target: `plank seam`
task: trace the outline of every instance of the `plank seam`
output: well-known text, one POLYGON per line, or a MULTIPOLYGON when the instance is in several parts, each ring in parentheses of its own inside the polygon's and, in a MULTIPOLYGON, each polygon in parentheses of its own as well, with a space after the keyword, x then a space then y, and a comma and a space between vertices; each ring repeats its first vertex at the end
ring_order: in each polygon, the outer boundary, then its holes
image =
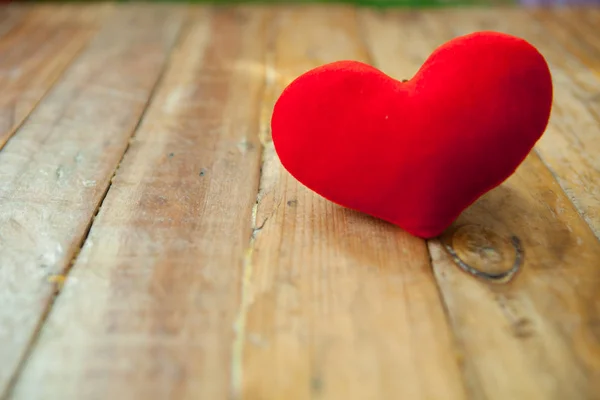
MULTIPOLYGON (((131 131, 130 138, 123 152, 123 153, 112 174, 108 184, 102 195, 81 239, 69 262, 67 263, 62 275, 66 278, 74 265, 75 265, 80 253, 88 238, 93 226, 95 220, 100 211, 109 192, 115 177, 130 147, 131 139, 135 138, 136 134, 144 120, 151 104, 158 89, 162 84, 165 75, 171 64, 171 56, 178 44, 182 36, 183 31, 188 27, 190 21, 184 21, 180 25, 173 41, 167 52, 166 59, 162 67, 154 84, 151 89, 143 110, 135 126, 131 131)), ((28 344, 13 374, 9 380, 6 388, 0 399, 7 400, 11 397, 19 378, 36 346, 44 325, 48 318, 57 299, 62 291, 62 287, 58 286, 53 297, 48 302, 32 334, 28 344)))
MULTIPOLYGON (((454 262, 438 239, 428 241, 428 247, 430 254, 431 265, 438 264, 434 269, 434 273, 436 277, 436 282, 444 308, 446 314, 450 320, 450 324, 455 344, 458 350, 462 352, 459 356, 459 367, 461 371, 465 388, 469 397, 480 397, 484 395, 486 383, 482 382, 481 375, 478 366, 472 362, 476 357, 468 350, 463 336, 456 333, 455 328, 459 328, 461 323, 451 316, 451 308, 446 299, 452 299, 452 296, 444 296, 440 280, 437 276, 443 277, 446 266, 444 262, 447 259, 448 266, 455 267, 454 262), (441 255, 435 257, 431 251, 439 251, 441 255), (437 262, 433 261, 434 256, 437 262)), ((537 157, 541 164, 550 174, 552 178, 563 192, 568 201, 572 203, 580 219, 585 220, 579 208, 575 205, 574 200, 569 194, 554 171, 548 163, 546 163, 539 153, 537 147, 534 147, 530 153, 533 157, 537 157)), ((537 26, 542 28, 549 33, 551 33, 540 20, 532 19, 537 26)), ((558 43, 561 49, 577 58, 564 47, 562 43, 558 43)), ((591 226, 586 221, 583 225, 591 229, 591 226)), ((443 27, 448 30, 449 21, 443 27)), ((518 169, 524 166, 519 165, 518 169)))
POLYGON ((14 138, 19 130, 27 123, 31 116, 37 109, 40 104, 46 99, 56 86, 63 79, 65 75, 72 67, 77 58, 88 49, 94 38, 98 34, 99 30, 98 28, 83 28, 82 31, 88 31, 89 36, 79 49, 73 54, 65 65, 57 74, 55 78, 46 88, 42 94, 33 105, 24 118, 14 126, 11 129, 5 138, 0 138, 0 151, 14 138))
MULTIPOLYGON (((445 318, 451 334, 452 342, 454 345, 455 351, 459 353, 459 359, 463 360, 466 349, 459 339, 459 335, 455 331, 455 326, 453 322, 449 306, 444 295, 442 288, 435 272, 433 257, 431 249, 435 241, 445 256, 446 254, 441 243, 437 239, 425 240, 425 242, 428 258, 429 267, 434 281, 439 300, 444 312, 445 318)), ((459 371, 461 376, 463 389, 467 395, 471 393, 468 383, 465 363, 457 361, 459 371)))
MULTIPOLYGON (((588 227, 600 243, 600 231, 596 231, 591 220, 587 218, 585 210, 578 204, 574 196, 570 195, 568 191, 568 187, 564 185, 563 181, 551 166, 544 158, 536 148, 534 150, 535 154, 550 173, 561 189, 565 196, 577 212, 580 217, 588 227)), ((556 37, 555 33, 547 25, 536 13, 529 11, 527 14, 534 20, 538 27, 553 37, 556 37)), ((584 60, 575 54, 569 51, 565 45, 559 41, 555 41, 556 45, 574 59, 578 61, 582 66, 587 67, 584 60)), ((600 122, 595 110, 591 109, 588 102, 581 100, 584 104, 585 108, 596 121, 600 122)), ((571 24, 566 24, 568 32, 572 35, 577 37, 581 35, 573 30, 571 24)), ((557 129, 561 136, 570 136, 569 133, 562 129, 557 129)), ((561 19, 556 16, 554 12, 551 14, 558 23, 562 23, 561 19)), ((589 44, 580 40, 580 42, 589 46, 589 44)), ((576 83, 571 78, 570 83, 576 83)))
MULTIPOLYGON (((564 30, 568 32, 570 37, 574 37, 580 45, 584 46, 585 50, 595 55, 600 55, 600 47, 597 47, 593 42, 589 42, 586 37, 585 32, 581 32, 577 27, 573 25, 571 19, 561 17, 555 12, 550 12, 549 14, 556 23, 564 27, 564 30)), ((548 22, 538 14, 528 10, 528 15, 536 22, 538 27, 549 33, 552 37, 557 37, 554 31, 548 27, 548 22)), ((572 52, 560 41, 556 39, 555 43, 565 52, 570 55, 584 67, 589 68, 585 59, 572 52)), ((575 94, 575 97, 579 99, 595 121, 600 123, 600 117, 594 108, 590 107, 590 101, 575 94)), ((578 83, 569 76, 571 83, 578 83)), ((598 80, 597 75, 593 73, 595 80, 598 80)), ((589 26, 585 19, 583 25, 589 26)))
MULTIPOLYGON (((428 266, 432 276, 438 296, 439 303, 441 304, 443 309, 446 323, 451 336, 454 350, 463 353, 465 347, 461 345, 453 323, 448 305, 442 291, 441 285, 436 277, 433 264, 433 260, 430 248, 430 240, 426 240, 420 239, 424 246, 428 259, 428 266)), ((374 60, 375 59, 367 40, 364 25, 362 21, 360 10, 355 9, 356 27, 357 25, 358 35, 367 56, 367 62, 371 65, 376 66, 374 60)), ((464 363, 457 362, 460 373, 462 390, 468 394, 469 390, 464 363)))
POLYGON ((544 160, 544 159, 537 149, 538 148, 534 148, 533 151, 534 155, 540 160, 542 164, 549 172, 562 191, 566 198, 573 207, 577 214, 580 219, 583 220, 584 224, 591 232, 594 237, 600 242, 600 232, 596 232, 593 226, 592 221, 587 218, 585 210, 577 203, 575 197, 569 194, 568 189, 563 183, 563 179, 559 177, 549 163, 544 160))
POLYGON ((251 231, 247 247, 244 252, 240 290, 240 305, 234 321, 234 337, 232 345, 230 373, 230 399, 235 400, 243 398, 243 357, 246 333, 245 333, 247 316, 249 308, 249 292, 250 282, 253 275, 253 256, 258 233, 265 227, 266 223, 270 217, 265 218, 258 227, 257 220, 258 208, 262 199, 261 187, 263 182, 264 166, 266 162, 266 151, 269 126, 261 117, 261 111, 268 101, 269 95, 275 84, 275 77, 271 74, 274 69, 274 41, 277 29, 274 24, 270 24, 271 28, 267 35, 267 42, 264 59, 264 77, 261 103, 258 116, 259 130, 260 154, 259 177, 256 189, 256 200, 252 208, 250 225, 251 231))

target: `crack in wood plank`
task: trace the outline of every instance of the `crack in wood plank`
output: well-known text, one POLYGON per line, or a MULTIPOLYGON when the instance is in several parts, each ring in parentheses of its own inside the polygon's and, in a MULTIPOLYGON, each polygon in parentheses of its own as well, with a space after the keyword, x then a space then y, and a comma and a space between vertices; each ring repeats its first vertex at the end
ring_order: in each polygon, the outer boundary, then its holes
POLYGON ((99 387, 98 377, 109 384, 101 384, 103 390, 128 397, 225 397, 230 390, 231 346, 234 305, 243 260, 238 259, 252 232, 248 224, 258 185, 260 156, 258 150, 258 102, 264 78, 260 70, 246 68, 245 62, 263 59, 263 45, 256 37, 262 37, 267 22, 263 13, 240 9, 204 9, 177 47, 168 71, 129 150, 118 171, 99 215, 44 328, 37 345, 16 386, 13 398, 29 398, 36 393, 36 387, 44 387, 44 396, 84 397, 99 387), (213 82, 201 79, 204 67, 227 70, 230 78, 213 82), (67 352, 67 369, 52 369, 52 354, 60 354, 65 346, 75 350, 67 352), (189 111, 187 104, 207 97, 214 98, 220 106, 189 111), (193 131, 179 124, 180 118, 195 122, 193 131), (197 173, 202 167, 208 172, 202 177, 197 173), (61 374, 65 379, 52 379, 54 374, 61 374), (225 244, 223 248, 214 245, 214 241, 225 244))
MULTIPOLYGON (((62 273, 53 277, 56 279, 49 279, 49 281, 57 283, 55 292, 50 300, 41 316, 37 327, 32 335, 30 343, 25 350, 12 378, 7 386, 6 393, 6 398, 9 398, 20 373, 24 368, 31 353, 35 347, 40 335, 41 330, 57 299, 60 294, 71 268, 76 262, 79 255, 88 238, 94 222, 101 210, 118 170, 130 147, 131 140, 134 140, 136 134, 146 115, 149 106, 154 98, 157 88, 161 85, 165 73, 169 67, 170 55, 174 49, 172 47, 166 57, 167 61, 158 75, 158 79, 147 97, 143 99, 145 105, 143 110, 135 127, 132 131, 131 137, 119 161, 111 175, 109 182, 101 196, 96 209, 91 218, 79 244, 73 254, 70 260, 62 273)), ((116 93, 109 91, 108 93, 123 98, 132 99, 130 95, 123 96, 123 93, 116 93)), ((181 34, 177 34, 174 40, 174 44, 176 44, 181 34)))
MULTIPOLYGON (((591 231, 574 209, 558 184, 536 154, 532 153, 513 177, 481 199, 463 213, 455 225, 470 223, 482 225, 503 236, 514 233, 521 238, 528 256, 520 275, 508 285, 488 285, 465 274, 455 265, 436 240, 431 240, 428 244, 438 285, 462 355, 463 372, 471 398, 566 398, 581 397, 594 392, 594 379, 585 379, 586 375, 595 376, 598 370, 592 354, 597 354, 598 346, 587 338, 587 325, 593 322, 594 287, 598 278, 592 266, 600 260, 598 244, 591 231), (575 314, 582 320, 575 330, 581 332, 576 348, 569 348, 573 326, 568 319, 575 314), (552 293, 566 301, 565 305, 553 304, 552 293), (497 345, 486 345, 493 340, 497 345), (555 270, 558 276, 550 275, 555 270), (577 284, 578 292, 572 289, 577 284)), ((379 33, 373 37, 389 37, 388 41, 377 44, 386 61, 383 70, 399 78, 409 72, 413 74, 434 48, 453 37, 474 31, 490 29, 504 31, 519 35, 519 31, 533 32, 535 27, 520 10, 504 11, 506 18, 497 18, 482 10, 438 10, 417 15, 401 12, 391 12, 373 19, 371 27, 379 33)), ((556 98, 561 101, 562 88, 558 88, 556 98)), ((512 257, 512 251, 507 251, 506 258, 512 257)), ((551 64, 557 59, 549 56, 551 64)))
MULTIPOLYGON (((117 24, 107 24, 90 45, 68 69, 68 73, 41 102, 22 127, 20 133, 0 152, 0 164, 4 170, 2 190, 2 210, 0 220, 10 216, 34 238, 33 251, 20 251, 19 238, 6 224, 0 228, 0 237, 9 244, 0 251, 0 261, 5 280, 1 281, 3 296, 10 300, 0 317, 3 321, 2 344, 0 348, 6 368, 0 375, 0 388, 4 396, 10 396, 20 370, 25 365, 27 358, 49 312, 57 289, 55 276, 64 276, 80 247, 109 184, 110 177, 122 153, 105 141, 104 146, 116 151, 111 154, 105 165, 106 176, 99 177, 102 184, 87 185, 84 178, 82 186, 87 194, 80 193, 75 175, 68 176, 70 190, 75 202, 79 197, 90 201, 80 210, 62 207, 56 210, 57 203, 36 204, 30 201, 40 195, 40 188, 46 188, 46 195, 56 193, 54 189, 66 174, 70 148, 63 148, 54 162, 62 161, 58 168, 52 167, 52 182, 42 183, 48 174, 40 174, 52 163, 43 159, 54 152, 54 146, 60 146, 61 140, 71 140, 79 134, 63 128, 60 138, 56 136, 62 115, 67 115, 75 109, 69 102, 73 101, 82 106, 88 102, 90 107, 96 101, 103 102, 94 110, 103 111, 112 100, 110 94, 86 96, 84 78, 97 67, 94 58, 100 54, 115 64, 112 73, 128 77, 126 70, 114 71, 137 54, 131 49, 137 45, 154 45, 153 58, 146 72, 137 83, 138 87, 147 87, 149 93, 155 83, 162 57, 167 58, 161 47, 168 50, 171 35, 175 33, 169 24, 157 25, 155 18, 152 27, 157 33, 149 37, 134 35, 122 41, 120 45, 111 49, 104 42, 113 38, 115 29, 131 28, 126 13, 117 17, 117 24), (66 217, 69 211, 75 215, 82 213, 80 220, 66 217), (16 157, 22 150, 28 155, 24 158, 16 157), (10 288, 12 280, 18 280, 18 286, 10 288), (57 216, 64 218, 63 222, 56 224, 57 216), (109 159, 119 156, 113 165, 109 159), (11 350, 5 347, 10 343, 14 344, 11 350), (30 149, 28 143, 36 144, 30 149), (71 98, 74 93, 80 98, 71 98)), ((98 156, 87 150, 85 157, 78 151, 71 160, 78 168, 95 165, 98 156)), ((144 104, 121 104, 125 113, 132 112, 122 122, 143 112, 144 104)), ((110 67, 95 77, 100 81, 114 80, 110 67)), ((126 143, 138 119, 130 121, 132 130, 124 129, 126 143)), ((96 131, 98 137, 112 132, 108 129, 96 131)), ((86 122, 85 114, 79 114, 80 121, 86 122)), ((69 172, 83 173, 70 166, 69 172)), ((102 121, 110 126, 110 118, 102 121)), ((79 124, 79 130, 86 128, 79 124)))
MULTIPOLYGON (((243 385, 243 398, 280 399, 337 398, 433 398, 437 395, 458 399, 464 398, 450 330, 440 305, 424 242, 380 221, 336 206, 313 193, 291 177, 282 167, 273 148, 272 142, 268 142, 261 200, 257 212, 257 222, 269 220, 256 237, 252 257, 251 306, 247 314, 243 385), (434 347, 424 348, 421 344, 435 332, 434 347), (426 381, 416 372, 425 369, 434 381, 426 381), (272 371, 268 376, 263 374, 266 365, 272 371), (443 375, 433 372, 438 368, 444 369, 443 375)), ((286 8, 278 10, 277 19, 280 29, 276 43, 275 74, 279 93, 292 79, 314 66, 341 59, 368 59, 367 48, 361 46, 354 7, 286 8)))
MULTIPOLYGON (((460 221, 490 224, 500 233, 517 231, 529 254, 523 273, 507 285, 488 286, 457 270, 435 239, 426 244, 388 225, 322 200, 288 177, 279 163, 267 128, 271 102, 286 82, 313 66, 351 55, 408 78, 436 42, 461 31, 500 26, 537 38, 550 59, 560 95, 549 137, 570 151, 592 145, 581 121, 563 122, 570 113, 589 122, 586 99, 594 97, 600 81, 591 76, 583 58, 564 53, 520 10, 500 10, 501 18, 486 11, 380 13, 367 29, 379 32, 369 40, 353 7, 282 7, 270 23, 282 29, 272 49, 263 54, 264 12, 213 10, 204 23, 215 17, 219 26, 196 28, 193 38, 175 47, 178 62, 169 59, 168 76, 151 86, 152 112, 138 118, 133 138, 116 145, 109 140, 124 129, 104 122, 120 111, 106 105, 101 119, 88 110, 74 113, 64 101, 50 108, 48 100, 86 95, 126 104, 147 101, 143 90, 124 90, 111 79, 79 85, 86 68, 68 72, 0 155, 0 167, 9 166, 13 179, 0 190, 0 211, 27 203, 28 213, 49 224, 34 224, 15 211, 0 229, 0 242, 18 236, 11 254, 0 248, 1 265, 29 257, 33 249, 45 253, 27 279, 44 278, 43 290, 61 295, 39 312, 39 323, 8 398, 86 398, 99 393, 150 398, 226 397, 294 400, 312 398, 491 398, 539 399, 584 397, 599 387, 592 380, 600 377, 597 293, 600 277, 589 267, 600 259, 597 241, 567 198, 582 198, 582 192, 570 189, 575 172, 592 182, 594 172, 580 167, 568 172, 549 151, 549 139, 534 151, 512 179, 466 211, 460 221), (73 168, 99 162, 93 152, 52 147, 59 127, 69 140, 101 131, 108 137, 97 148, 122 155, 100 176, 73 168), (73 213, 93 216, 82 237, 40 241, 45 225, 74 226, 73 213), (68 198, 59 194, 75 182, 82 187, 68 198), (211 61, 201 60, 208 40, 213 42, 211 61), (61 156, 60 162, 48 162, 39 149, 61 156), (254 131, 255 110, 259 115, 258 132, 254 131), (48 135, 32 134, 46 126, 48 135), (43 188, 43 199, 31 196, 43 188)), ((166 7, 131 32, 140 36, 146 28, 160 26, 166 7)), ((66 11, 55 20, 68 21, 74 11, 66 11)), ((10 290, 21 281, 0 280, 10 290)), ((103 46, 119 43, 112 37, 103 46)))
POLYGON ((24 123, 29 115, 49 92, 71 63, 84 49, 95 32, 93 27, 78 25, 60 25, 55 23, 54 16, 51 12, 45 15, 49 22, 40 25, 36 20, 45 16, 38 10, 27 14, 8 31, 0 37, 0 53, 2 53, 2 63, 0 71, 0 82, 3 87, 3 92, 0 98, 0 150, 24 123))
POLYGON ((251 301, 249 293, 251 289, 251 281, 253 274, 253 260, 255 244, 258 233, 265 227, 269 217, 265 217, 258 226, 257 219, 258 210, 263 194, 265 182, 264 178, 265 174, 266 153, 269 140, 271 101, 275 84, 274 69, 274 38, 276 34, 276 26, 273 24, 268 35, 264 63, 264 86, 259 118, 259 131, 258 135, 261 149, 260 154, 261 162, 259 168, 259 179, 256 192, 256 201, 252 209, 251 218, 251 233, 248 245, 244 255, 244 261, 242 267, 240 306, 234 324, 235 335, 232 347, 231 376, 231 395, 234 400, 243 399, 243 360, 245 343, 248 339, 246 329, 247 316, 251 301))
MULTIPOLYGON (((538 144, 537 151, 543 161, 551 171, 575 207, 600 241, 600 186, 596 184, 600 177, 600 105, 592 100, 600 91, 600 42, 592 40, 595 32, 587 18, 600 15, 597 9, 572 10, 568 8, 560 10, 530 10, 528 14, 535 24, 523 25, 522 34, 531 39, 548 58, 552 69, 556 92, 550 126, 538 144)), ((516 19, 523 20, 525 16, 515 14, 516 19)))

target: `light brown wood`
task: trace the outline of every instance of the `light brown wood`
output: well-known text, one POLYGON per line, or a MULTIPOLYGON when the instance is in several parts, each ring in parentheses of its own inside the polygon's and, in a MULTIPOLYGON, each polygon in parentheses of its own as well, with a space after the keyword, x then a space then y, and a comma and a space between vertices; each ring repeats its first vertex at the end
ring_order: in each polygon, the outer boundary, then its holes
POLYGON ((378 399, 600 400, 600 245, 598 233, 600 143, 597 95, 600 91, 598 10, 526 10, 515 8, 412 11, 357 11, 351 7, 303 6, 221 8, 109 3, 101 4, 26 4, 0 8, 0 77, 6 89, 0 98, 26 120, 0 152, 0 399, 208 399, 215 400, 378 399), (527 38, 547 56, 554 77, 555 99, 551 124, 535 150, 512 178, 471 206, 441 238, 427 243, 373 218, 335 206, 302 186, 281 167, 271 141, 269 128, 273 104, 287 83, 306 70, 330 61, 350 58, 370 62, 398 79, 410 78, 434 48, 453 36, 483 29, 501 30, 527 38), (525 262, 505 279, 477 278, 462 270, 448 251, 482 272, 507 272, 518 254, 525 262), (27 93, 53 85, 35 104, 27 93), (27 69, 27 78, 7 76, 11 68, 27 69), (102 31, 85 46, 82 36, 102 27, 102 31), (514 248, 510 235, 518 236, 522 252, 514 248), (75 43, 81 39, 84 51, 76 56, 75 43), (76 61, 68 67, 68 51, 76 61))
MULTIPOLYGON (((600 362, 600 344, 598 340, 598 318, 600 311, 599 271, 600 249, 596 239, 537 156, 533 153, 515 175, 500 188, 491 192, 458 219, 456 226, 467 225, 477 235, 483 226, 508 241, 510 234, 520 238, 524 252, 524 262, 518 275, 506 286, 476 280, 458 269, 435 241, 430 244, 434 267, 454 324, 454 330, 465 353, 465 373, 475 396, 497 399, 515 398, 534 399, 597 398, 599 392, 600 362)), ((482 241, 456 241, 452 245, 463 253, 476 253, 485 263, 497 257, 514 261, 514 249, 488 248, 485 244, 488 238, 484 236, 482 241)))
MULTIPOLYGON (((466 382, 471 398, 502 399, 572 399, 595 398, 600 391, 600 345, 597 334, 600 299, 598 287, 600 280, 600 244, 536 154, 532 153, 513 177, 469 208, 457 221, 453 228, 464 226, 455 235, 429 242, 434 268, 462 355, 466 382), (440 245, 448 242, 462 257, 466 256, 481 269, 504 260, 511 265, 516 255, 510 243, 490 248, 490 242, 507 241, 510 235, 515 235, 521 240, 525 255, 522 271, 506 284, 499 284, 477 278, 462 271, 440 245)), ((482 12, 444 11, 425 14, 392 13, 382 17, 370 12, 365 14, 365 26, 378 65, 397 78, 410 78, 433 49, 455 35, 486 29, 494 29, 486 22, 500 20, 514 22, 509 11, 503 18, 482 12), (387 41, 377 41, 385 36, 387 41)), ((558 99, 566 88, 558 86, 558 99)), ((556 118, 551 129, 556 129, 556 118)))
MULTIPOLYGON (((85 26, 81 24, 57 24, 51 11, 43 12, 37 11, 29 13, 17 23, 13 23, 13 19, 9 18, 6 23, 13 25, 0 38, 0 86, 2 90, 0 98, 0 150, 73 59, 88 41, 94 31, 93 27, 85 26)), ((87 11, 96 7, 86 7, 87 11)))
POLYGON ((282 167, 274 151, 268 132, 273 101, 291 80, 308 69, 327 62, 348 58, 369 61, 357 28, 354 9, 337 8, 293 8, 279 12, 276 26, 274 53, 267 68, 271 72, 262 128, 265 151, 263 170, 255 216, 253 242, 245 263, 242 308, 239 324, 241 364, 234 357, 235 385, 243 399, 462 399, 464 395, 457 357, 431 270, 424 242, 388 224, 333 205, 300 185, 282 167))
POLYGON ((171 59, 170 67, 118 171, 88 238, 70 274, 11 398, 17 399, 56 398, 72 399, 107 398, 128 399, 227 399, 230 392, 230 368, 235 318, 240 296, 240 275, 244 252, 251 234, 251 211, 256 200, 261 152, 258 137, 259 109, 265 74, 264 63, 268 14, 260 11, 222 10, 196 15, 185 31, 171 59), (55 368, 57 358, 62 360, 60 368, 55 368))
POLYGON ((456 23, 447 27, 450 35, 460 35, 476 30, 487 29, 498 30, 522 37, 535 45, 546 58, 551 68, 555 93, 550 125, 536 146, 537 152, 556 177, 564 190, 596 234, 600 238, 600 137, 600 103, 596 98, 600 90, 600 53, 587 42, 595 37, 594 31, 585 20, 584 16, 597 16, 599 11, 587 10, 575 13, 568 10, 541 11, 537 10, 528 13, 518 9, 502 10, 503 18, 497 18, 484 10, 465 11, 462 16, 454 15, 456 23), (581 26, 576 31, 571 25, 581 26))
MULTIPOLYGON (((114 3, 108 2, 66 2, 62 3, 58 2, 34 2, 28 3, 24 2, 12 4, 16 9, 28 12, 28 19, 37 25, 52 24, 63 26, 68 25, 75 26, 100 27, 105 19, 111 15, 114 11, 120 12, 130 12, 128 9, 139 7, 139 4, 120 4, 116 8, 114 3)), ((170 9, 178 8, 170 5, 170 9)))
POLYGON ((66 76, 54 87, 0 153, 0 320, 0 393, 4 392, 27 349, 52 299, 61 275, 67 268, 78 250, 117 165, 158 78, 179 27, 179 17, 161 8, 140 7, 133 12, 122 12, 111 19, 90 45, 66 72, 66 76))
POLYGON ((11 5, 5 5, 4 7, 0 7, 0 37, 1 37, 11 30, 14 26, 21 22, 27 13, 27 11, 24 7, 11 5))
POLYGON ((550 60, 554 67, 555 86, 558 90, 555 101, 552 128, 538 146, 539 152, 544 161, 548 164, 573 202, 600 240, 600 41, 598 33, 600 21, 600 11, 586 9, 576 11, 568 9, 547 11, 534 10, 531 13, 546 29, 533 36, 528 28, 525 33, 544 53, 550 60))

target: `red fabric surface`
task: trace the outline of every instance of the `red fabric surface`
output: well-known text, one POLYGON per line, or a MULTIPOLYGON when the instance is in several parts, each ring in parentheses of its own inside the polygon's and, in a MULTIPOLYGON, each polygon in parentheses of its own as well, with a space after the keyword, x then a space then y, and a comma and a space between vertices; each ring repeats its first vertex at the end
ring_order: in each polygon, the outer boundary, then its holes
POLYGON ((298 77, 283 91, 274 108, 271 124, 274 146, 284 168, 302 184, 332 202, 388 221, 419 237, 430 238, 440 234, 475 200, 507 179, 525 158, 547 127, 553 95, 550 71, 542 55, 530 44, 519 38, 496 32, 477 32, 448 41, 435 50, 412 79, 403 83, 364 63, 353 61, 340 61, 318 67, 298 77))

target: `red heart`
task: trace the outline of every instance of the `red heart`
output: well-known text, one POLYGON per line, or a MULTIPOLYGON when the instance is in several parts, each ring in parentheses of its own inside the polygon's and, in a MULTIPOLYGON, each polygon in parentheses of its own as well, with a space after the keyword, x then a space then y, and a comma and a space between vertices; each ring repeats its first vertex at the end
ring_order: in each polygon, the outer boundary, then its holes
POLYGON ((417 236, 428 238, 439 235, 475 200, 507 179, 526 157, 547 127, 552 103, 552 80, 548 66, 542 55, 531 45, 520 38, 496 32, 477 32, 451 40, 434 51, 411 80, 401 82, 366 64, 353 61, 339 61, 310 70, 294 80, 283 92, 275 105, 271 123, 274 146, 284 168, 301 183, 330 201, 390 222, 417 236))

